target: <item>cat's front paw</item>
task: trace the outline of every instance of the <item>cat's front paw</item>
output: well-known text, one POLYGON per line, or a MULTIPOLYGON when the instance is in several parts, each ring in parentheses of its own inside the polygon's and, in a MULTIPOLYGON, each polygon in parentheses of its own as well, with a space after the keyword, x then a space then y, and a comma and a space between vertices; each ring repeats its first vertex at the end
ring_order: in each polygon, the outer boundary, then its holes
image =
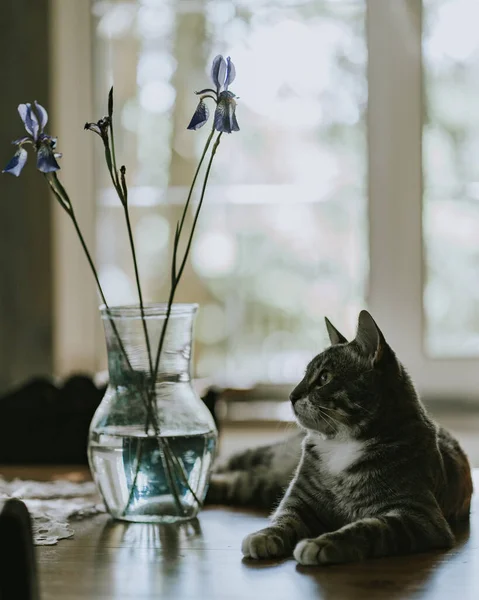
POLYGON ((249 535, 242 541, 242 553, 246 558, 259 559, 263 559, 284 557, 290 554, 285 541, 279 532, 273 528, 267 528, 249 535))
POLYGON ((293 554, 296 561, 300 564, 305 566, 335 564, 351 562, 358 560, 361 558, 355 550, 329 534, 325 534, 313 539, 304 539, 297 544, 293 554))

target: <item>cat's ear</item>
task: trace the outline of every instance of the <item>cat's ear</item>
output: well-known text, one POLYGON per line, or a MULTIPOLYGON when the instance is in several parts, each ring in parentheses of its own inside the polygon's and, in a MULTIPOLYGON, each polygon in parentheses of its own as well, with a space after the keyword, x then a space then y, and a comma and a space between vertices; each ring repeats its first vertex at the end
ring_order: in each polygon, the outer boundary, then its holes
POLYGON ((377 363, 382 358, 387 346, 385 339, 382 333, 372 317, 367 311, 363 310, 359 313, 357 334, 355 340, 365 354, 372 358, 373 363, 377 363))
POLYGON ((325 321, 328 333, 330 339, 331 345, 334 345, 344 343, 348 343, 348 341, 332 324, 326 316, 325 321))

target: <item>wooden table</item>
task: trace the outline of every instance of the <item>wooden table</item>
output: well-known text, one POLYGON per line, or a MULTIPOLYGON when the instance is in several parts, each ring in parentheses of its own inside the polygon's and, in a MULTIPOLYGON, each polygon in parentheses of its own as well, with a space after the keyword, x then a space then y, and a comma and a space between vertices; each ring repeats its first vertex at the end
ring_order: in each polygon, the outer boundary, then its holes
MULTIPOLYGON (((60 541, 57 546, 37 548, 42 600, 126 599, 199 600, 308 600, 312 598, 328 600, 376 600, 381 599, 470 600, 479 598, 479 496, 474 498, 470 530, 460 531, 456 547, 448 552, 376 560, 354 565, 307 568, 298 567, 293 560, 262 562, 243 561, 240 550, 241 540, 245 535, 267 525, 266 517, 254 513, 217 507, 205 509, 197 520, 188 525, 176 526, 160 526, 114 522, 104 515, 73 524, 76 531, 74 539, 60 541)), ((479 470, 473 474, 479 490, 479 470)))

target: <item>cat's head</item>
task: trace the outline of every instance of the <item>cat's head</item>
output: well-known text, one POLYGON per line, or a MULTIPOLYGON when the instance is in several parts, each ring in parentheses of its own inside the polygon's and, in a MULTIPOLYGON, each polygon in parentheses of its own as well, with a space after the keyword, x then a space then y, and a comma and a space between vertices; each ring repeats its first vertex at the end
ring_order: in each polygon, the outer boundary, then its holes
POLYGON ((366 311, 362 311, 359 316, 356 338, 350 342, 326 319, 326 325, 332 345, 313 359, 307 367, 304 378, 295 388, 290 396, 294 412, 300 425, 307 429, 320 432, 329 437, 352 434, 356 435, 370 423, 392 410, 394 403, 399 396, 405 396, 415 400, 416 396, 411 381, 370 314, 366 311))

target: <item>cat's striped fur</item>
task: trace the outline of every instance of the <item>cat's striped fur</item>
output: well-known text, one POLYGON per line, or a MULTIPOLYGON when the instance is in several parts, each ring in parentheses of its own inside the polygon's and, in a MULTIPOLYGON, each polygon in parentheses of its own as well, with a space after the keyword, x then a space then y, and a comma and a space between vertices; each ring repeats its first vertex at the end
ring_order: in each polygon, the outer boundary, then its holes
POLYGON ((249 453, 230 462, 212 481, 210 499, 245 504, 254 499, 262 506, 273 503, 293 471, 295 460, 299 463, 283 498, 274 513, 270 527, 245 537, 242 548, 244 556, 255 559, 294 556, 299 563, 309 565, 350 562, 368 558, 424 551, 451 546, 455 540, 449 524, 468 517, 472 485, 467 457, 452 436, 433 422, 426 412, 407 373, 390 348, 370 315, 364 311, 360 314, 357 337, 350 343, 327 321, 332 346, 311 362, 302 381, 291 394, 295 415, 304 432, 291 439, 289 446, 278 446, 249 453), (283 469, 277 451, 282 448, 283 455, 283 469), (249 456, 251 468, 246 470, 243 465, 249 456))
POLYGON ((290 482, 301 457, 304 433, 300 431, 285 440, 274 444, 251 449, 235 454, 223 463, 216 464, 209 488, 206 501, 210 504, 223 504, 271 509, 278 504, 290 482))

